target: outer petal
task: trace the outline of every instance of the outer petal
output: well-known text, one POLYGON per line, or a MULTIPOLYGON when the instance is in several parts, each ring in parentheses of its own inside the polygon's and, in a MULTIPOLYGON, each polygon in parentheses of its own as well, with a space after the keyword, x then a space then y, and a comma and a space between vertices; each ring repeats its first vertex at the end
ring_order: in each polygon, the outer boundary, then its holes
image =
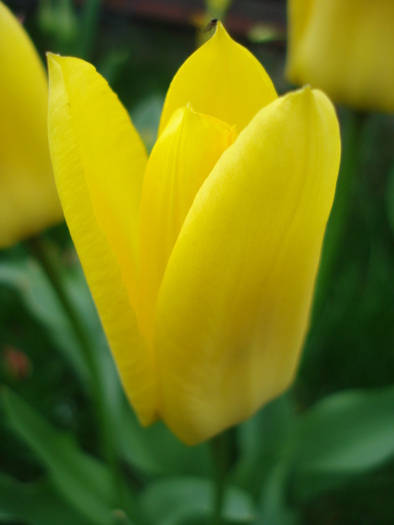
POLYGON ((138 286, 136 262, 138 255, 138 227, 139 205, 143 173, 146 163, 146 152, 125 110, 102 77, 96 73, 94 67, 81 60, 49 55, 50 91, 49 120, 49 141, 56 182, 66 219, 127 392, 142 422, 149 423, 155 418, 156 400, 156 389, 152 358, 139 331, 131 302, 135 301, 135 290, 138 286))
POLYGON ((0 247, 10 245, 21 239, 38 232, 62 219, 62 212, 55 187, 50 160, 47 135, 47 83, 43 66, 37 53, 24 29, 8 9, 0 1, 0 69, 1 73, 0 94, 0 247))
POLYGON ((186 443, 197 443, 248 417, 263 404, 282 392, 292 380, 305 334, 324 230, 333 200, 339 163, 340 147, 338 123, 332 105, 322 93, 307 89, 279 99, 262 110, 223 155, 200 190, 186 219, 168 264, 158 299, 156 326, 156 344, 161 390, 161 415, 173 431, 186 443))
POLYGON ((141 322, 148 339, 152 342, 154 315, 157 295, 168 260, 185 218, 196 195, 202 184, 222 154, 235 139, 235 132, 225 123, 197 113, 188 108, 183 108, 176 111, 165 130, 158 140, 150 156, 144 179, 141 208, 140 242, 141 246, 141 322))
POLYGON ((215 35, 205 44, 186 60, 173 79, 166 97, 160 124, 159 132, 162 132, 174 111, 179 108, 191 104, 192 109, 198 112, 215 117, 227 123, 231 126, 235 125, 238 133, 246 126, 259 110, 277 98, 272 82, 262 66, 257 60, 247 49, 233 41, 226 32, 221 23, 218 23, 215 35))
POLYGON ((362 109, 373 109, 394 112, 394 33, 393 29, 394 13, 394 2, 390 0, 349 0, 345 1, 339 0, 290 0, 288 6, 289 44, 286 74, 291 81, 297 84, 309 83, 326 91, 335 101, 362 109))

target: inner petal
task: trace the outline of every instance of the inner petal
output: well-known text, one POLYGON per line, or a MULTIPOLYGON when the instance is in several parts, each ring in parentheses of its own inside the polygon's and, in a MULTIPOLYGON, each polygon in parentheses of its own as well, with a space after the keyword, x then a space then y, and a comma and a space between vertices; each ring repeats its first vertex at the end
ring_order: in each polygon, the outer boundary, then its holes
POLYGON ((162 133, 175 110, 190 103, 195 110, 201 113, 213 116, 237 128, 239 134, 257 113, 262 108, 269 104, 277 98, 276 92, 271 80, 261 64, 248 50, 231 39, 220 22, 214 36, 187 59, 178 71, 172 81, 165 100, 159 128, 159 135, 162 133))
POLYGON ((141 291, 138 312, 140 327, 148 340, 152 340, 153 324, 156 299, 168 260, 183 224, 185 218, 201 185, 208 176, 223 152, 234 142, 236 135, 234 129, 223 122, 208 116, 197 113, 187 107, 176 110, 152 151, 146 170, 143 185, 141 205, 140 230, 141 291))

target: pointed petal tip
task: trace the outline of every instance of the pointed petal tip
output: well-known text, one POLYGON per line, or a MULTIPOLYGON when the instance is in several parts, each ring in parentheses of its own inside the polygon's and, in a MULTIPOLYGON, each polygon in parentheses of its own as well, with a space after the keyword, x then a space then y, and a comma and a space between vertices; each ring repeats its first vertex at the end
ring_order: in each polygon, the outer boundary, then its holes
POLYGON ((319 106, 323 105, 331 109, 334 114, 336 114, 335 108, 332 102, 326 93, 318 89, 313 88, 308 84, 287 94, 283 97, 298 103, 305 104, 305 107, 312 107, 311 105, 319 106))
POLYGON ((64 63, 65 57, 62 56, 58 54, 50 52, 46 52, 47 63, 48 75, 49 86, 51 86, 52 82, 52 77, 55 73, 55 71, 59 71, 59 69, 61 70, 64 63))
POLYGON ((190 103, 196 112, 212 116, 227 123, 231 126, 236 124, 239 131, 245 128, 258 111, 277 98, 277 94, 271 80, 261 64, 248 50, 233 40, 219 21, 214 36, 188 58, 180 68, 171 83, 165 101, 159 127, 159 135, 161 134, 175 110, 190 103))
POLYGON ((216 30, 214 35, 212 35, 216 38, 225 37, 227 36, 228 38, 229 36, 224 26, 221 21, 218 21, 216 30))
POLYGON ((310 85, 306 85, 304 86, 289 92, 285 95, 291 98, 304 97, 305 99, 309 98, 312 93, 312 90, 310 85))
POLYGON ((307 109, 308 107, 310 110, 314 103, 316 103, 316 99, 315 94, 309 85, 306 85, 288 94, 289 97, 298 103, 303 105, 307 109))
POLYGON ((66 57, 64 57, 59 54, 48 51, 48 52, 45 53, 46 55, 48 65, 51 63, 59 63, 66 57))

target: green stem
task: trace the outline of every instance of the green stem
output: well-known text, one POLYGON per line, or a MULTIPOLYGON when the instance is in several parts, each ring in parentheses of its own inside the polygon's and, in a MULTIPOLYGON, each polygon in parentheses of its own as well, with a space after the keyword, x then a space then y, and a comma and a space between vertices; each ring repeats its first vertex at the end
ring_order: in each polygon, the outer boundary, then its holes
POLYGON ((222 0, 221 2, 209 0, 205 0, 205 8, 207 16, 215 18, 223 22, 227 12, 231 6, 233 0, 222 0))
POLYGON ((359 171, 360 156, 362 132, 366 114, 355 112, 350 109, 343 127, 342 154, 341 163, 337 186, 336 193, 324 240, 320 265, 316 286, 316 293, 314 307, 314 315, 318 312, 320 312, 326 301, 331 284, 331 277, 338 259, 338 255, 346 235, 347 227, 352 200, 352 192, 354 188, 354 180, 359 171))
POLYGON ((229 466, 229 444, 228 433, 224 432, 214 437, 210 441, 213 459, 213 470, 214 492, 214 501, 212 521, 212 525, 221 525, 222 521, 222 515, 224 500, 226 478, 229 466))
POLYGON ((77 51, 78 56, 86 60, 90 60, 97 34, 97 29, 101 7, 102 0, 86 0, 83 7, 82 16, 82 22, 81 37, 79 43, 79 47, 77 51))
POLYGON ((120 491, 121 478, 119 465, 115 448, 110 411, 107 406, 106 395, 103 383, 102 376, 95 350, 89 335, 75 307, 66 287, 60 270, 55 260, 50 246, 41 237, 33 237, 27 243, 32 254, 39 261, 54 289, 74 329, 76 335, 80 343, 85 359, 90 371, 91 375, 92 386, 91 390, 97 413, 102 446, 102 453, 113 473, 115 486, 114 489, 114 506, 117 507, 119 503, 118 498, 120 491))

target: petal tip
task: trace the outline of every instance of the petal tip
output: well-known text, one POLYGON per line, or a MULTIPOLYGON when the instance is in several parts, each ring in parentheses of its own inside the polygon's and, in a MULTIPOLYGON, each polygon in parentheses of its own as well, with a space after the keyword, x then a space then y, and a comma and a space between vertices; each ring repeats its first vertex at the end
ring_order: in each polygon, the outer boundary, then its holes
POLYGON ((60 55, 49 51, 45 53, 47 58, 47 62, 58 62, 61 60, 58 60, 64 58, 60 55))
POLYGON ((62 70, 62 65, 65 59, 66 58, 58 54, 50 52, 46 52, 47 64, 49 81, 49 85, 51 85, 51 80, 56 71, 62 70))
POLYGON ((222 22, 218 21, 216 30, 214 36, 214 37, 218 38, 227 36, 227 37, 229 36, 222 22))
POLYGON ((295 103, 303 105, 306 108, 310 108, 314 105, 319 104, 318 100, 323 96, 328 101, 329 101, 328 97, 324 93, 319 90, 314 89, 309 85, 305 85, 305 86, 287 94, 286 97, 287 98, 295 103))

